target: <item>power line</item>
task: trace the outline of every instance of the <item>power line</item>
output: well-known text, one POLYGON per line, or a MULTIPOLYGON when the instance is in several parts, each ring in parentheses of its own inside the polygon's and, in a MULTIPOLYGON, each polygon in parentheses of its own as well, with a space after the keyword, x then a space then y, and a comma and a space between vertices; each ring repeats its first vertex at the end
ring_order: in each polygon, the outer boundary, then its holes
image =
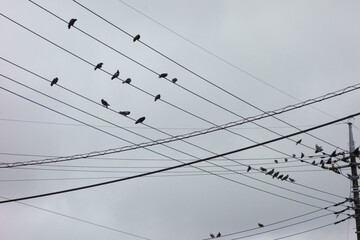
MULTIPOLYGON (((31 199, 49 196, 60 194, 92 188, 124 181, 147 176, 168 171, 179 168, 207 161, 216 158, 233 154, 239 152, 244 151, 264 145, 272 143, 310 131, 312 131, 350 118, 360 115, 360 112, 332 121, 310 128, 284 136, 280 137, 242 148, 220 154, 202 159, 165 168, 149 172, 114 180, 74 188, 58 191, 18 198, 5 200, 6 201, 0 201, 0 204, 31 199)), ((272 195, 287 199, 296 202, 317 208, 321 208, 314 205, 302 202, 301 201, 283 196, 245 184, 239 182, 241 185, 250 187, 254 189, 257 189, 263 192, 266 192, 272 195)))
MULTIPOLYGON (((211 85, 221 91, 252 107, 265 114, 265 111, 245 100, 214 83, 198 74, 181 64, 162 53, 140 40, 137 40, 145 46, 157 53, 178 66, 211 85)), ((116 25, 101 16, 75 0, 72 1, 110 25, 114 27, 132 38, 135 37, 130 34, 116 25)), ((233 114, 238 117, 245 118, 238 114, 227 109, 209 100, 204 98, 192 91, 178 84, 175 85, 190 93, 216 106, 217 106, 226 111, 233 114)), ((287 122, 272 115, 271 117, 296 129, 301 130, 293 125, 287 122)), ((338 147, 330 143, 311 134, 306 133, 310 136, 316 139, 324 142, 332 146, 337 148, 338 147)), ((280 136, 280 134, 268 128, 256 123, 252 123, 257 126, 265 129, 280 136)), ((37 4, 30 0, 34 4, 56 17, 62 20, 62 19, 53 13, 41 6, 37 4)), ((132 61, 137 62, 130 58, 127 58, 132 61)), ((166 80, 171 81, 171 80, 165 78, 166 80)), ((79 28, 78 30, 82 32, 79 28)), ((305 146, 307 145, 302 144, 305 146)), ((120 54, 123 55, 125 54, 120 54)), ((294 141, 296 140, 291 140, 294 141)))

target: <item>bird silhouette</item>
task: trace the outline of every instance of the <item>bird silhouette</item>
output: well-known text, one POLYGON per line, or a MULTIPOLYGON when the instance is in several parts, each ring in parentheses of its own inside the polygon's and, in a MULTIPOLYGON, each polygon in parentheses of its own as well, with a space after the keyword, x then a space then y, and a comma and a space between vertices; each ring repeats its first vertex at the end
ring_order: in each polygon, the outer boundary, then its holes
POLYGON ((101 99, 101 102, 104 107, 108 108, 108 106, 111 106, 107 103, 108 102, 103 99, 101 99))
POLYGON ((279 174, 279 172, 275 172, 272 177, 274 178, 278 176, 279 174))
POLYGON ((335 157, 336 155, 336 149, 331 153, 330 157, 335 157))
POLYGON ((297 141, 296 144, 297 145, 301 143, 302 141, 302 139, 301 139, 297 141))
POLYGON ((215 238, 215 235, 211 233, 211 235, 210 233, 211 238, 215 238))
POLYGON ((314 160, 313 159, 312 165, 316 166, 314 165, 316 165, 316 161, 314 160))
POLYGON ((172 81, 174 83, 178 82, 177 81, 177 78, 173 78, 172 81))
POLYGON ((58 78, 56 77, 52 80, 50 85, 52 86, 56 84, 57 84, 58 80, 58 78))
POLYGON ((258 225, 260 228, 264 227, 264 225, 260 223, 258 223, 258 225))
POLYGON ((275 163, 278 164, 278 160, 274 160, 275 163))
POLYGON ((217 237, 221 237, 221 233, 219 232, 216 237, 219 238, 217 237))
POLYGON ((304 153, 301 152, 301 158, 303 158, 305 156, 304 153))
POLYGON ((286 162, 288 162, 288 159, 286 158, 283 160, 286 162))
POLYGON ((113 75, 111 78, 111 80, 112 80, 118 77, 119 75, 119 70, 117 70, 113 75))
POLYGON ((165 78, 169 75, 167 73, 163 73, 159 75, 159 78, 165 78))
POLYGON ((126 80, 121 83, 125 84, 124 83, 130 84, 131 82, 131 78, 127 78, 126 80))
POLYGON ((292 157, 295 158, 296 156, 296 154, 292 154, 292 157))
POLYGON ((145 117, 141 117, 134 123, 136 124, 143 123, 143 122, 145 119, 145 117))
POLYGON ((292 183, 296 182, 295 181, 294 179, 290 178, 289 177, 289 181, 292 183))
POLYGON ((317 145, 316 143, 315 148, 315 153, 318 153, 323 151, 322 147, 317 145))
POLYGON ((101 69, 103 65, 102 61, 101 63, 99 63, 95 66, 94 71, 98 69, 101 69))
POLYGON ((281 179, 283 178, 283 177, 282 173, 281 175, 280 175, 276 178, 281 179))
POLYGON ((272 175, 274 173, 274 169, 270 170, 270 171, 265 174, 267 175, 272 175))
POLYGON ((119 114, 126 116, 128 116, 130 113, 130 111, 120 111, 119 114))
POLYGON ((266 168, 260 167, 260 169, 262 172, 266 172, 268 170, 266 168))
POLYGON ((71 19, 68 23, 68 29, 70 29, 73 25, 74 27, 74 25, 77 20, 78 19, 73 19, 75 18, 71 19))
POLYGON ((156 94, 154 101, 156 101, 160 99, 161 95, 159 93, 157 96, 156 94))
POLYGON ((290 175, 286 175, 286 176, 281 179, 283 180, 287 180, 289 176, 290 175))
POLYGON ((251 166, 248 166, 247 171, 248 173, 251 169, 251 166))
POLYGON ((133 42, 138 41, 140 38, 140 34, 138 34, 133 38, 133 42))

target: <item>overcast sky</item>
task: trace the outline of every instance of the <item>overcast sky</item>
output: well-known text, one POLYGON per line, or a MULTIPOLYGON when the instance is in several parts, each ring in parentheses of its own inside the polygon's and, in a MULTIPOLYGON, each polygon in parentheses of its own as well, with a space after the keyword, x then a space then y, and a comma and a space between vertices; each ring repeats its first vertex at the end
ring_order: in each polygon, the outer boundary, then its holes
MULTIPOLYGON (((180 1, 108 0, 79 2, 129 34, 125 34, 71 0, 53 1, 39 0, 35 2, 66 21, 62 21, 29 1, 21 0, 0 0, 0 97, 0 163, 11 163, 94 152, 148 142, 236 121, 324 95, 359 83, 360 69, 360 5, 358 1, 307 0, 285 1, 222 1, 218 0, 180 1), (68 30, 67 22, 73 18, 78 19, 72 28, 68 30), (53 86, 40 77, 50 80, 58 78, 58 84, 53 86), (120 116, 117 111, 131 111, 129 117, 120 116), (101 98, 110 104, 109 110, 101 105, 101 98), (135 120, 144 116, 144 124, 134 124, 135 120), (132 80, 130 85, 120 83, 128 77, 132 80), (119 79, 109 79, 119 69, 119 79), (172 60, 165 58, 142 43, 146 44, 172 60), (103 71, 93 69, 101 61, 103 71), (138 35, 141 41, 133 42, 132 36, 138 35), (64 104, 39 93, 43 93, 68 104, 64 104), (8 78, 15 80, 37 91, 22 86, 8 78), (7 18, 19 23, 33 32, 28 31, 7 18), (166 72, 168 80, 157 76, 166 72), (56 46, 38 36, 34 32, 53 42, 56 46), (154 101, 156 94, 161 94, 160 100, 154 101), (175 84, 170 81, 174 78, 179 79, 175 84)), ((342 170, 343 175, 301 162, 289 156, 304 154, 306 161, 320 161, 319 154, 312 158, 316 143, 327 153, 349 151, 349 126, 343 121, 314 131, 267 145, 176 170, 90 189, 18 202, 0 204, 0 239, 119 239, 128 240, 141 239, 162 240, 207 239, 210 233, 228 235, 219 239, 276 239, 343 220, 347 215, 337 216, 331 212, 343 210, 350 203, 328 210, 322 209, 342 201, 350 195, 350 181, 345 177, 349 169, 342 170), (294 179, 296 184, 280 180, 255 170, 261 167, 277 171, 294 179), (259 223, 265 224, 265 228, 257 228, 259 223), (294 143, 301 138, 303 145, 294 143), (304 217, 287 220, 307 213, 304 217), (246 173, 249 165, 254 169, 246 173)), ((73 188, 156 170, 242 148, 318 125, 359 112, 360 95, 357 90, 352 92, 270 118, 211 133, 171 143, 94 158, 15 168, 0 168, 0 198, 16 198, 73 188)), ((356 239, 354 219, 292 237, 287 239, 356 239)), ((360 122, 358 117, 352 120, 355 145, 359 146, 360 122)))

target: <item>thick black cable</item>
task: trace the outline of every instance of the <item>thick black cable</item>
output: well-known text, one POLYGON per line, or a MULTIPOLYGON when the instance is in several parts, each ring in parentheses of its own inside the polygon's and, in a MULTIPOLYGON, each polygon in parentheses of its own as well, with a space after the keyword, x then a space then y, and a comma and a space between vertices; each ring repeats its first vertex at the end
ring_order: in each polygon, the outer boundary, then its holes
MULTIPOLYGON (((272 143, 310 131, 312 131, 344 120, 358 116, 360 112, 332 121, 310 128, 281 137, 280 137, 249 146, 238 149, 220 154, 202 159, 170 167, 149 172, 141 174, 130 176, 123 178, 84 186, 69 189, 58 191, 41 194, 24 197, 6 200, 4 201, 0 201, 0 204, 31 199, 49 196, 60 194, 92 188, 119 182, 126 181, 163 172, 164 172, 183 167, 188 166, 202 162, 208 161, 212 159, 220 157, 229 155, 261 146, 263 145, 272 143)), ((311 204, 305 204, 317 208, 321 208, 311 204)), ((304 204, 304 203, 294 199, 292 201, 300 202, 300 203, 304 204)), ((242 183, 245 187, 247 184, 242 183)), ((260 191, 265 191, 264 189, 260 191)), ((256 189, 258 188, 252 187, 256 189)), ((271 193, 272 195, 275 193, 271 193)))
MULTIPOLYGON (((192 70, 182 64, 181 64, 162 53, 144 42, 140 40, 137 41, 153 51, 175 64, 185 70, 204 81, 216 88, 235 98, 244 103, 254 108, 263 113, 265 113, 265 111, 245 100, 214 83, 202 76, 196 73, 192 70)), ((72 0, 77 4, 110 25, 131 37, 131 39, 135 37, 127 32, 111 22, 88 8, 77 1, 72 0)), ((270 116, 277 120, 288 125, 289 126, 294 128, 298 130, 302 130, 295 126, 285 121, 274 116, 270 116)), ((320 141, 322 141, 338 149, 338 146, 330 143, 311 134, 307 134, 310 136, 320 141)), ((280 136, 281 135, 272 130, 257 123, 252 123, 280 136)), ((188 89, 184 88, 180 85, 176 83, 176 86, 180 87, 189 92, 194 93, 188 89)), ((233 112, 226 109, 226 111, 230 112, 238 117, 243 117, 233 112)), ((45 9, 41 7, 41 8, 50 13, 51 12, 45 9)), ((35 5, 40 6, 33 2, 35 5)), ((167 79, 168 81, 172 80, 167 79)), ((302 144, 305 146, 307 145, 302 144)))

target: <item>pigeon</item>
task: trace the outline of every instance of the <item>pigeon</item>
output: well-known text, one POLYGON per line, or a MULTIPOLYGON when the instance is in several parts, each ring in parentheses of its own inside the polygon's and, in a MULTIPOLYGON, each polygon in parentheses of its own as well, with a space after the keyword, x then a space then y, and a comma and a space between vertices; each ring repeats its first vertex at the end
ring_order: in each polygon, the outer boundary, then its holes
POLYGON ((331 158, 329 158, 326 163, 327 164, 331 164, 332 163, 331 158))
POLYGON ((248 173, 251 169, 251 166, 248 166, 247 171, 248 173))
POLYGON ((265 174, 267 175, 272 175, 274 173, 274 169, 270 170, 270 171, 265 174))
POLYGON ((212 234, 210 234, 211 238, 215 238, 214 234, 210 233, 212 234))
POLYGON ((275 163, 278 164, 278 160, 274 160, 275 163))
POLYGON ((288 159, 286 158, 283 160, 286 162, 288 162, 288 159))
POLYGON ((335 150, 331 153, 330 157, 335 157, 336 155, 336 150, 335 150))
POLYGON ((103 99, 101 99, 101 102, 104 107, 108 108, 108 106, 111 106, 107 103, 108 102, 103 99))
POLYGON ((173 78, 172 81, 174 83, 178 82, 177 81, 177 78, 173 78))
POLYGON ((133 38, 133 42, 134 42, 140 39, 140 34, 138 34, 133 38))
POLYGON ((127 78, 126 80, 121 83, 125 84, 124 83, 130 84, 131 82, 131 78, 127 78))
POLYGON ((301 158, 303 158, 305 156, 301 151, 301 158))
POLYGON ((145 117, 140 117, 135 123, 135 124, 142 123, 145 119, 145 117))
POLYGON ((258 223, 258 225, 260 228, 264 227, 264 225, 260 223, 258 223))
POLYGON ((315 148, 315 153, 318 153, 323 151, 322 147, 317 145, 316 143, 315 148))
POLYGON ((260 167, 260 169, 262 172, 266 172, 268 170, 266 168, 260 167))
POLYGON ((126 116, 128 116, 130 113, 130 111, 120 111, 119 114, 126 116))
POLYGON ((159 75, 159 78, 165 78, 169 75, 167 73, 163 73, 159 75))
POLYGON ((277 177, 279 174, 279 172, 275 172, 273 175, 273 178, 277 177))
POLYGON ((219 238, 217 237, 221 237, 221 233, 219 232, 216 237, 219 238))
POLYGON ((78 20, 76 19, 74 19, 74 18, 70 20, 68 24, 68 29, 70 29, 73 25, 74 27, 74 23, 78 20))
POLYGON ((302 139, 301 139, 297 141, 296 144, 297 145, 301 143, 302 141, 302 139))
POLYGON ((50 85, 52 86, 56 84, 57 84, 58 80, 58 78, 56 77, 52 80, 50 85))
POLYGON ((296 182, 295 181, 294 179, 290 178, 289 177, 289 181, 292 183, 296 182))
POLYGON ((289 176, 290 175, 286 175, 286 176, 281 179, 283 180, 287 180, 289 176))
POLYGON ((281 175, 280 175, 276 178, 281 179, 283 178, 283 177, 282 173, 281 175))
POLYGON ((99 63, 95 66, 94 70, 101 69, 103 64, 102 62, 100 63, 99 63))
POLYGON ((160 99, 161 95, 159 94, 155 96, 155 100, 153 101, 156 101, 160 99))
POLYGON ((117 70, 113 75, 111 78, 111 80, 112 80, 118 77, 119 75, 119 70, 117 70))

